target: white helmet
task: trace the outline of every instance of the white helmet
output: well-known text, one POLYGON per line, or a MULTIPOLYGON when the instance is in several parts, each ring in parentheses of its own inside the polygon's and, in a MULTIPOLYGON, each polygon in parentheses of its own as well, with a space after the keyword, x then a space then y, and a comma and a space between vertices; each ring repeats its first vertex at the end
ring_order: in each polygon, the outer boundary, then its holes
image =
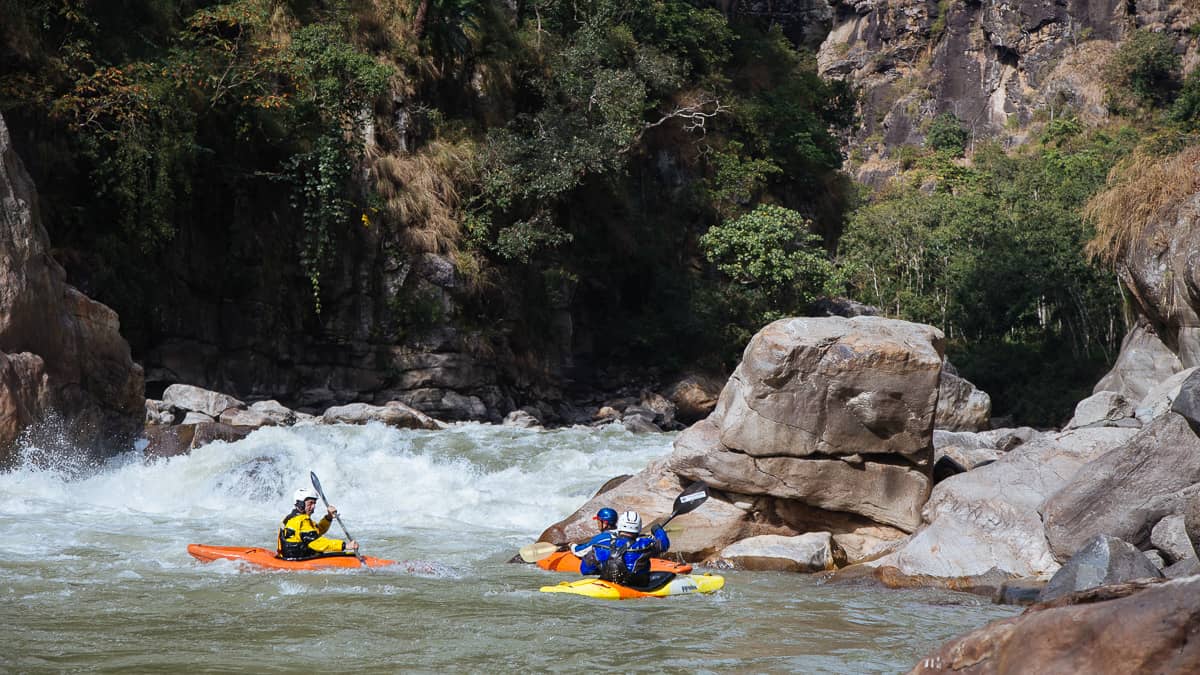
POLYGON ((627 533, 636 534, 640 532, 642 524, 639 514, 635 511, 630 510, 622 513, 618 519, 617 530, 620 533, 627 533))
POLYGON ((301 502, 307 499, 317 499, 318 497, 317 493, 312 488, 306 487, 301 487, 295 491, 293 496, 295 502, 301 502))

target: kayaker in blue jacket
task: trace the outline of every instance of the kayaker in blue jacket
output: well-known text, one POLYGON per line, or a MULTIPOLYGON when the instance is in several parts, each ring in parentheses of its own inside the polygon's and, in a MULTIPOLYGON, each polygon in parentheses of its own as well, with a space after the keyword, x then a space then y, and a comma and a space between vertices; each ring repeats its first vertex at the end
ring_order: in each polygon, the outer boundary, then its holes
POLYGON ((582 558, 586 556, 596 544, 608 544, 615 535, 614 529, 618 518, 616 511, 608 506, 599 510, 592 520, 597 520, 600 532, 592 537, 587 541, 572 546, 571 551, 577 557, 582 558))
POLYGON ((637 511, 626 511, 619 516, 617 524, 617 535, 608 542, 603 542, 593 545, 591 550, 581 560, 581 575, 600 574, 601 579, 632 587, 645 586, 650 580, 650 559, 667 551, 670 545, 669 538, 661 526, 653 525, 649 535, 641 535, 642 521, 637 511))

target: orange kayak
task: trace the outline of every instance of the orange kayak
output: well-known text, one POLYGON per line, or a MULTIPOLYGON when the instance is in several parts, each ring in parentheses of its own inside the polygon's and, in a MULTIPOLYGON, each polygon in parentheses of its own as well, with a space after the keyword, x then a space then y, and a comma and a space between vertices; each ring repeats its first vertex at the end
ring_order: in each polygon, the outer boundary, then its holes
MULTIPOLYGON (((580 574, 580 559, 568 550, 554 553, 547 557, 537 561, 536 565, 545 570, 580 574)), ((663 559, 651 558, 651 572, 670 572, 678 574, 686 574, 692 572, 692 565, 685 563, 678 563, 663 559)))
MULTIPOLYGON (((310 570, 336 568, 358 568, 362 566, 354 555, 338 555, 295 561, 284 560, 277 557, 275 550, 241 546, 220 546, 197 544, 189 544, 187 550, 192 556, 203 562, 211 562, 218 559, 225 559, 245 562, 256 566, 273 569, 302 570, 310 570)), ((365 562, 368 567, 381 567, 394 564, 396 561, 363 556, 365 562)))

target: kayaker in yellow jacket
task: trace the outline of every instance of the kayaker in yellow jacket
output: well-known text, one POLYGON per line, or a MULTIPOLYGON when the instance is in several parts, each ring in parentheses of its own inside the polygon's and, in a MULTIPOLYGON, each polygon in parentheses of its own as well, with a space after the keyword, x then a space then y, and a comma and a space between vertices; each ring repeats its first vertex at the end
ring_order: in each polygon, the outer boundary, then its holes
POLYGON ((337 511, 335 507, 327 504, 328 512, 320 521, 314 523, 311 517, 317 503, 317 495, 313 489, 301 487, 294 494, 295 505, 293 511, 283 519, 277 538, 277 556, 286 560, 299 560, 329 555, 352 554, 358 549, 358 543, 352 540, 348 542, 323 536, 328 530, 337 511))

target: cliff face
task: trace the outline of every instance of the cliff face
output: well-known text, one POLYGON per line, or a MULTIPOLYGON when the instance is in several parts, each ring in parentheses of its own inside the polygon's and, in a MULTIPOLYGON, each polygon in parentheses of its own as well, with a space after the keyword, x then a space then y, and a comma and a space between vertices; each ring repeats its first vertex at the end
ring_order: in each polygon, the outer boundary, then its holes
POLYGON ((1102 68, 1108 55, 1130 31, 1140 28, 1166 32, 1176 37, 1187 67, 1198 59, 1187 32, 1200 16, 1196 3, 1059 0, 955 2, 927 0, 833 1, 835 15, 830 33, 819 48, 818 59, 823 76, 851 79, 861 90, 861 128, 847 140, 850 170, 861 180, 874 184, 896 172, 895 150, 903 145, 922 145, 930 120, 945 111, 956 115, 976 139, 993 137, 1010 146, 1025 141, 1030 124, 1068 111, 1092 122, 1105 118, 1102 68))
POLYGON ((15 440, 27 429, 55 416, 62 421, 59 438, 77 447, 94 448, 106 443, 120 444, 138 429, 144 416, 143 373, 131 360, 129 346, 120 335, 118 317, 110 308, 91 300, 65 282, 65 272, 49 254, 49 241, 37 213, 37 198, 30 177, 12 148, 6 124, 0 117, 0 467, 13 458, 15 440))

